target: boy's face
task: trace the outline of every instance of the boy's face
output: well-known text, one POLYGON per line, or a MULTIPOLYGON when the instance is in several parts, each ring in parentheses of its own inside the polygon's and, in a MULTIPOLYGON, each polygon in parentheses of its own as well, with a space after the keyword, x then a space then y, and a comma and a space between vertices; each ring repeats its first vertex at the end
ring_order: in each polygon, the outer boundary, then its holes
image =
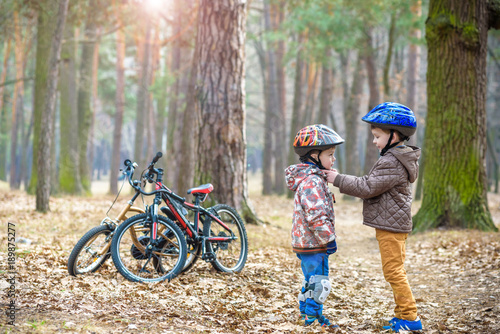
MULTIPOLYGON (((371 131, 374 137, 373 142, 379 150, 379 153, 386 146, 390 136, 390 132, 388 133, 385 131, 379 128, 372 128, 371 131)), ((396 140, 395 136, 394 135, 392 142, 396 140)))
POLYGON ((333 147, 323 151, 319 154, 319 160, 324 167, 328 170, 332 169, 332 167, 336 159, 334 156, 335 151, 336 147, 333 147))

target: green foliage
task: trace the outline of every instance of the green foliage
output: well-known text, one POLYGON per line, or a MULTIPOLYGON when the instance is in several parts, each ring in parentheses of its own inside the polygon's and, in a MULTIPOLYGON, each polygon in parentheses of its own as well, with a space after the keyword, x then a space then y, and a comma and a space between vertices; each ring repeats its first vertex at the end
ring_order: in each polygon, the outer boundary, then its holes
MULTIPOLYGON (((396 18, 396 29, 399 36, 408 36, 411 29, 418 28, 422 29, 424 24, 424 18, 416 19, 411 12, 411 6, 416 0, 409 1, 399 0, 379 0, 375 1, 363 0, 310 0, 306 1, 290 1, 288 6, 290 10, 279 32, 267 32, 264 37, 270 40, 284 39, 292 33, 304 35, 306 42, 302 45, 291 45, 294 53, 297 47, 302 47, 305 57, 322 62, 326 60, 322 58, 326 49, 331 48, 340 53, 348 50, 364 48, 365 29, 370 28, 377 28, 388 29, 391 15, 394 14, 396 18)), ((416 41, 411 40, 412 43, 422 43, 424 40, 416 41)), ((409 36, 402 41, 407 44, 409 36)))

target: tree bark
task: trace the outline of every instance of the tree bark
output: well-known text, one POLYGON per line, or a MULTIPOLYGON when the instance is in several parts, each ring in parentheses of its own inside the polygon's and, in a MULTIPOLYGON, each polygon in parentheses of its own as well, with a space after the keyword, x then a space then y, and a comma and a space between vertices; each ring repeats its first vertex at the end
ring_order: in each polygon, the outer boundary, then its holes
MULTIPOLYGON (((418 106, 416 102, 418 94, 419 73, 420 67, 421 49, 419 43, 411 42, 408 52, 407 79, 407 90, 406 105, 418 115, 417 108, 418 106)), ((411 7, 411 11, 415 21, 419 20, 421 16, 421 2, 420 0, 413 3, 411 7)), ((410 33, 410 38, 417 40, 421 39, 421 32, 419 28, 413 28, 410 33)), ((411 137, 410 143, 414 145, 417 143, 417 132, 415 135, 411 137)))
MULTIPOLYGON (((277 137, 276 133, 280 133, 281 123, 280 115, 281 113, 280 98, 278 90, 278 83, 276 58, 276 46, 274 41, 267 41, 266 63, 267 85, 265 86, 266 112, 265 118, 266 120, 266 126, 264 156, 263 168, 267 169, 264 173, 264 179, 263 194, 268 195, 276 191, 277 179, 279 176, 283 180, 281 170, 278 177, 276 174, 278 164, 282 163, 280 156, 283 152, 282 148, 278 147, 277 137), (279 149, 280 153, 276 154, 279 149)), ((272 7, 269 0, 264 0, 264 28, 266 32, 272 32, 274 28, 272 22, 272 7)))
POLYGON ((7 66, 11 48, 11 40, 9 37, 4 41, 4 45, 3 64, 2 71, 0 75, 0 83, 3 83, 0 87, 0 180, 6 180, 7 178, 6 172, 7 152, 7 134, 8 130, 7 121, 7 113, 4 107, 4 86, 3 84, 6 80, 7 76, 8 66, 7 66))
POLYGON ((328 122, 329 116, 332 110, 333 91, 334 83, 333 70, 330 64, 332 54, 331 49, 325 49, 325 59, 322 68, 321 80, 320 103, 319 112, 316 124, 317 123, 326 125, 328 122))
POLYGON ((364 79, 364 72, 362 68, 363 60, 362 55, 359 53, 356 63, 349 101, 347 107, 344 117, 345 119, 345 131, 347 140, 345 144, 346 155, 345 162, 345 170, 347 174, 354 175, 359 175, 360 171, 360 166, 358 144, 357 138, 359 114, 359 107, 363 91, 364 79))
POLYGON ((65 40, 62 45, 60 71, 60 82, 59 86, 60 96, 60 146, 59 169, 59 189, 62 193, 73 194, 80 194, 82 190, 79 165, 78 142, 78 113, 77 100, 76 77, 76 63, 74 27, 68 23, 65 27, 64 36, 65 40))
POLYGON ((384 101, 387 101, 391 99, 391 92, 389 79, 391 64, 395 41, 396 19, 394 12, 391 16, 390 27, 389 29, 387 54, 386 57, 383 72, 384 101))
MULTIPOLYGON (((40 212, 46 212, 50 210, 49 202, 51 181, 51 165, 53 162, 50 158, 51 154, 54 110, 55 106, 59 67, 62 39, 67 12, 69 0, 59 0, 58 5, 57 17, 55 30, 42 30, 43 36, 47 33, 53 36, 49 54, 50 63, 47 74, 45 103, 41 117, 39 142, 37 156, 37 167, 36 206, 36 210, 40 212)), ((37 58, 42 55, 37 54, 37 58)), ((38 30, 40 35, 41 30, 38 30)))
POLYGON ((255 216, 248 201, 246 164, 245 113, 245 37, 247 2, 242 0, 202 0, 200 5, 198 37, 197 35, 198 55, 197 91, 195 109, 201 118, 196 179, 200 183, 210 182, 214 184, 213 196, 217 202, 231 205, 240 211, 247 222, 255 221, 255 216))
POLYGON ((315 119, 316 109, 315 111, 316 94, 318 82, 318 74, 319 72, 317 64, 312 61, 308 64, 307 87, 305 98, 306 102, 305 105, 305 109, 303 115, 304 117, 302 123, 305 126, 313 123, 315 119))
POLYGON ((150 57, 151 47, 150 43, 151 35, 151 24, 148 20, 146 23, 144 40, 142 46, 143 50, 140 74, 140 81, 137 94, 136 128, 136 132, 134 150, 134 155, 135 161, 138 161, 140 166, 145 166, 146 162, 150 157, 146 157, 144 150, 144 139, 145 121, 148 115, 149 101, 150 68, 150 57))
POLYGON ((20 184, 19 175, 20 168, 17 163, 18 159, 18 129, 23 126, 21 121, 23 112, 23 106, 24 84, 23 80, 20 80, 24 77, 23 64, 24 64, 23 43, 21 29, 21 24, 19 18, 19 14, 16 10, 14 13, 15 42, 15 46, 14 50, 15 54, 16 82, 14 88, 12 103, 11 133, 10 138, 11 139, 9 183, 11 189, 19 189, 20 184))
MULTIPOLYGON (((34 102, 35 114, 33 140, 33 163, 38 162, 39 148, 42 118, 46 104, 45 100, 47 93, 47 82, 49 74, 49 63, 52 41, 52 37, 56 28, 56 21, 53 17, 57 17, 59 2, 55 1, 46 0, 39 2, 40 10, 38 14, 37 33, 37 42, 36 61, 34 102)), ((30 185, 28 189, 28 193, 35 194, 38 182, 38 168, 32 168, 31 171, 30 185)))
MULTIPOLYGON (((291 146, 297 133, 302 127, 301 121, 302 117, 303 91, 303 79, 304 65, 302 47, 303 36, 299 34, 298 39, 298 48, 296 57, 296 61, 294 83, 294 93, 292 109, 292 113, 290 133, 288 142, 290 146, 288 157, 288 164, 290 165, 294 164, 298 162, 298 158, 296 154, 291 146)), ((288 192, 289 197, 293 197, 293 192, 288 192)))
MULTIPOLYGON (((369 97, 368 110, 372 109, 380 103, 380 96, 377 73, 376 69, 375 52, 373 48, 372 36, 372 32, 369 28, 365 30, 367 47, 364 55, 364 60, 367 74, 369 90, 369 97)), ((364 174, 367 175, 377 160, 378 158, 378 152, 373 143, 373 138, 370 126, 366 125, 365 127, 367 134, 364 170, 364 174)))
POLYGON ((93 58, 96 41, 96 30, 95 17, 97 14, 97 0, 89 0, 88 11, 85 26, 84 42, 82 46, 82 53, 80 67, 80 76, 78 96, 78 142, 79 164, 79 172, 81 180, 82 189, 86 194, 90 194, 91 180, 89 160, 87 155, 88 151, 89 135, 92 116, 92 80, 93 58))
MULTIPOLYGON (((116 83, 115 104, 116 112, 115 110, 113 137, 112 150, 110 177, 110 192, 115 195, 118 191, 118 174, 120 166, 120 162, 121 142, 123 121, 125 101, 125 71, 124 64, 126 43, 125 40, 125 35, 122 29, 118 29, 116 32, 116 52, 117 56, 116 65, 116 83)), ((120 14, 117 9, 116 19, 119 26, 122 26, 120 14)), ((138 159, 137 153, 134 159, 138 159)))
MULTIPOLYGON (((285 193, 286 184, 283 172, 286 167, 286 157, 287 149, 289 146, 286 142, 286 93, 284 61, 285 49, 285 44, 282 39, 276 43, 276 47, 274 52, 276 63, 276 88, 277 108, 275 111, 274 143, 275 141, 274 150, 275 163, 274 174, 274 193, 281 195, 285 193)), ((271 6, 273 10, 273 31, 277 31, 284 19, 284 14, 286 2, 281 1, 271 6)))
POLYGON ((92 106, 91 123, 90 127, 88 145, 89 167, 90 171, 91 181, 93 180, 94 162, 95 150, 95 120, 97 109, 99 105, 98 90, 98 78, 99 56, 100 37, 97 37, 94 49, 92 64, 92 96, 91 100, 92 106))
POLYGON ((489 18, 487 3, 480 0, 465 2, 457 0, 431 0, 426 25, 426 37, 428 45, 428 70, 427 77, 428 109, 424 145, 426 149, 426 172, 424 176, 424 184, 422 205, 418 213, 414 218, 414 229, 420 231, 437 226, 475 228, 483 230, 497 230, 492 220, 487 204, 485 161, 486 147, 486 112, 485 108, 487 35, 489 18))

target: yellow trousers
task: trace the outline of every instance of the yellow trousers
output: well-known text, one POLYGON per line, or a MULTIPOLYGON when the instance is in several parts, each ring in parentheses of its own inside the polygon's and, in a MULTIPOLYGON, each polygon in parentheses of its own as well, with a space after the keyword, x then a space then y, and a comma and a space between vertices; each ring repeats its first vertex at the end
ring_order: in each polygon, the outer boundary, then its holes
POLYGON ((413 321, 417 318, 417 310, 416 303, 411 290, 404 267, 405 255, 405 242, 409 233, 397 233, 376 229, 376 237, 378 241, 381 257, 384 276, 386 281, 391 285, 393 292, 396 305, 394 310, 396 318, 413 321))

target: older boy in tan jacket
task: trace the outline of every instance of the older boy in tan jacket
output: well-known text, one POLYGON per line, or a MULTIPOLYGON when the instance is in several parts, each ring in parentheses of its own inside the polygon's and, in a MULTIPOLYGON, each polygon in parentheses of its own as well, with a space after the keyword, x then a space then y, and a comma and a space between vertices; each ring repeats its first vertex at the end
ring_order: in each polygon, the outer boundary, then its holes
POLYGON ((393 291, 396 305, 395 310, 395 317, 389 321, 389 325, 383 328, 396 331, 403 330, 417 331, 422 329, 422 325, 417 313, 416 303, 411 291, 404 268, 405 252, 405 242, 409 233, 412 229, 411 206, 412 201, 411 186, 418 176, 418 160, 421 152, 418 147, 404 146, 404 141, 416 132, 416 120, 412 111, 404 105, 389 102, 380 104, 361 119, 371 124, 374 138, 373 142, 380 151, 381 157, 372 168, 368 175, 361 177, 339 174, 332 170, 326 180, 339 188, 341 193, 363 198, 363 224, 375 228, 380 250, 383 270, 386 281, 390 283, 393 291))

